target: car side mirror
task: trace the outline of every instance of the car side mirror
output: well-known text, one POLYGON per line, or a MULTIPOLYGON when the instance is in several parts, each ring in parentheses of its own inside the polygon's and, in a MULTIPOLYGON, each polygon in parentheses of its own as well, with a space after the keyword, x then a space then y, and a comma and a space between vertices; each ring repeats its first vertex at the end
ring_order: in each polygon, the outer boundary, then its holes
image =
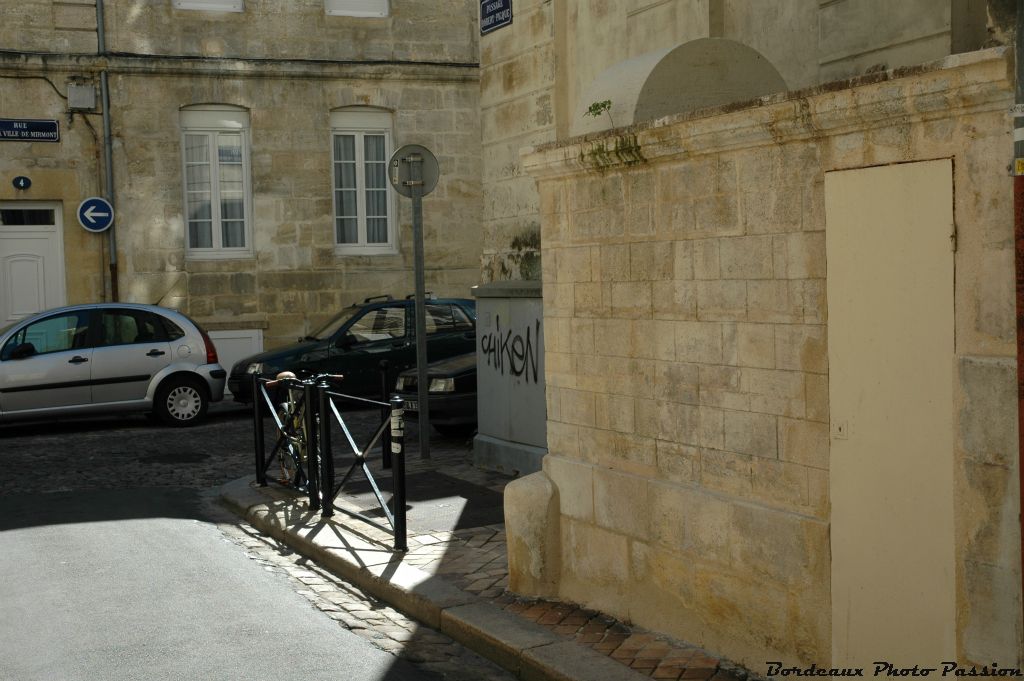
POLYGON ((29 342, 25 342, 16 346, 10 353, 10 358, 15 360, 20 359, 24 359, 38 354, 37 350, 33 344, 29 342))
POLYGON ((355 340, 354 336, 350 333, 345 333, 338 339, 336 343, 336 347, 343 349, 349 349, 355 344, 355 340))

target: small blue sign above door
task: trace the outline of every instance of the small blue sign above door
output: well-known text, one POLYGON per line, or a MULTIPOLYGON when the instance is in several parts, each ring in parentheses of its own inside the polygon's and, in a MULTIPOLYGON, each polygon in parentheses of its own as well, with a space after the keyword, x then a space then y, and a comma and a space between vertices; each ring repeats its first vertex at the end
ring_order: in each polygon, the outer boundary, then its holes
POLYGON ((0 119, 0 141, 45 142, 60 142, 58 120, 33 120, 11 119, 0 119))
POLYGON ((80 202, 77 213, 79 223, 88 231, 98 233, 107 230, 113 222, 114 212, 112 205, 105 199, 100 197, 91 197, 80 202))
POLYGON ((481 0, 480 7, 480 29, 481 35, 483 35, 508 25, 512 24, 512 0, 481 0))

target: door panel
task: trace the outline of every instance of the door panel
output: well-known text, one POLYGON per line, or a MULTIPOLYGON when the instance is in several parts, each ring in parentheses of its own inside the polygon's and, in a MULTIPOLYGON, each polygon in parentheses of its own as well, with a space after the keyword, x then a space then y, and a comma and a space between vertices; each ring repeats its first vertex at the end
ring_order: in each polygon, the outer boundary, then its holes
POLYGON ((145 400, 152 377, 170 364, 173 358, 164 327, 155 316, 146 311, 127 309, 107 309, 97 313, 97 346, 94 350, 92 365, 92 403, 128 402, 145 400))
POLYGON ((7 413, 89 404, 92 350, 88 343, 88 312, 78 312, 69 314, 58 315, 34 322, 29 326, 18 331, 0 350, 0 410, 7 413), (31 343, 38 353, 22 359, 13 359, 10 352, 22 343, 31 343))
POLYGON ((831 432, 830 472, 832 564, 833 666, 861 666, 880 659, 905 667, 926 660, 956 660, 953 501, 953 399, 954 367, 953 258, 949 240, 953 227, 952 164, 944 160, 829 173, 825 174, 829 377, 831 432))
POLYGON ((29 202, 1 202, 0 207, 0 326, 40 311, 66 304, 62 237, 62 217, 59 203, 29 202))

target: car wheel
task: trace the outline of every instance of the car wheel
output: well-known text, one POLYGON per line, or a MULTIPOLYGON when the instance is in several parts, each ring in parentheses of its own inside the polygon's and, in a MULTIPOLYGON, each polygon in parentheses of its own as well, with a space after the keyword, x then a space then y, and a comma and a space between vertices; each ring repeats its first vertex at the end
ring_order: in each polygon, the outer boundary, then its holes
POLYGON ((154 411, 160 420, 166 425, 177 427, 191 426, 200 422, 205 415, 209 404, 209 399, 205 389, 199 380, 187 377, 173 377, 163 383, 157 391, 154 404, 154 411))

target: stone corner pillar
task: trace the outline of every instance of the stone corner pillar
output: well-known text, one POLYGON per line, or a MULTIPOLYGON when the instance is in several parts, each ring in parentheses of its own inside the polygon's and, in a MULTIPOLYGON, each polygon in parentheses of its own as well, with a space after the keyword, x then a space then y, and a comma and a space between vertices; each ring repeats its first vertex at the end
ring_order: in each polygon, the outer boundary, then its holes
POLYGON ((504 492, 504 507, 509 567, 509 589, 518 595, 549 598, 557 596, 561 565, 559 500, 557 487, 542 470, 513 481, 506 486, 504 492))

